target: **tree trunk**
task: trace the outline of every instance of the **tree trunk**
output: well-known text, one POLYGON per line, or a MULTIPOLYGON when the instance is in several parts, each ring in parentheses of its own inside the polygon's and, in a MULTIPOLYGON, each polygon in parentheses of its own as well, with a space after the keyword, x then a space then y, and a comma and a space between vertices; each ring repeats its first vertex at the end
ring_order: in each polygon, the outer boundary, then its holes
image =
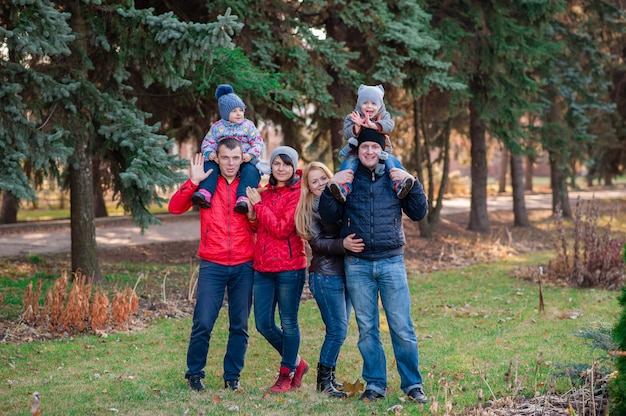
MULTIPOLYGON (((424 131, 424 149, 422 149, 422 143, 420 139, 420 126, 421 112, 419 98, 413 98, 413 127, 415 131, 415 163, 417 166, 417 178, 424 186, 424 175, 422 171, 422 162, 426 156, 428 158, 426 165, 429 179, 433 173, 430 165, 430 156, 427 152, 428 148, 426 133, 424 131)), ((435 225, 430 221, 430 217, 433 207, 429 206, 427 215, 419 222, 420 232, 420 237, 428 238, 432 238, 435 225)), ((432 181, 430 180, 427 193, 432 194, 432 181)))
POLYGON ((339 150, 344 146, 343 125, 343 120, 332 119, 328 121, 330 125, 331 144, 332 154, 336 157, 333 157, 333 162, 335 171, 340 169, 341 163, 339 160, 339 150))
MULTIPOLYGON (((72 268, 74 272, 78 271, 94 279, 94 282, 99 282, 102 278, 99 266, 94 215, 93 170, 93 162, 89 147, 93 132, 89 130, 90 122, 90 114, 79 111, 72 120, 87 126, 73 137, 74 154, 69 161, 70 210, 71 218, 71 248, 72 268)), ((87 25, 84 17, 81 12, 81 2, 69 2, 70 24, 76 33, 87 33, 87 25)), ((75 60, 76 71, 82 71, 84 77, 88 78, 88 70, 80 58, 89 48, 85 38, 79 37, 74 45, 74 50, 72 56, 75 60)))
POLYGON ((485 129, 474 103, 470 100, 470 128, 471 150, 471 189, 470 216, 468 230, 484 233, 489 231, 489 223, 487 207, 487 175, 486 144, 485 129))
POLYGON ((108 214, 105 200, 104 198, 103 189, 101 185, 100 158, 96 157, 93 157, 93 181, 94 203, 94 216, 97 218, 108 217, 108 214))
POLYGON ((501 154, 501 159, 499 177, 499 193, 506 193, 506 182, 507 176, 508 166, 510 162, 509 154, 509 150, 507 147, 503 147, 501 154))
POLYGON ((524 189, 527 191, 531 191, 532 193, 533 187, 533 179, 534 165, 534 161, 532 156, 527 156, 526 159, 526 167, 524 172, 525 176, 524 185, 524 189))
POLYGON ((452 119, 448 118, 446 121, 446 125, 441 134, 441 140, 437 140, 442 143, 443 149, 443 165, 441 169, 440 186, 437 192, 437 196, 435 201, 432 201, 432 195, 429 199, 430 203, 430 207, 428 214, 429 222, 432 223, 433 230, 440 220, 441 211, 443 207, 443 198, 449 177, 450 165, 450 137, 451 133, 452 119))
POLYGON ((522 156, 511 153, 510 159, 511 167, 511 178, 513 198, 514 226, 519 227, 526 227, 530 226, 527 212, 525 204, 525 200, 523 178, 524 175, 523 170, 523 163, 522 156))
POLYGON ((550 172, 552 196, 552 209, 553 213, 557 213, 560 209, 564 218, 572 218, 572 212, 569 199, 566 182, 566 175, 559 166, 557 157, 553 152, 549 151, 550 172))
POLYGON ((2 206, 0 210, 0 224, 13 224, 17 222, 17 216, 18 210, 17 201, 9 191, 3 189, 2 196, 2 206))
MULTIPOLYGON (((335 67, 331 66, 326 68, 328 74, 332 77, 333 81, 328 88, 328 92, 332 97, 337 108, 345 108, 350 103, 350 110, 356 101, 355 91, 349 91, 346 86, 342 86, 342 78, 335 67), (349 102, 351 100, 355 101, 349 102)), ((336 7, 336 13, 330 13, 324 21, 324 25, 329 36, 329 38, 333 39, 338 43, 345 43, 349 41, 348 36, 349 28, 339 15, 345 6, 337 4, 336 7)), ((330 136, 330 142, 332 151, 334 168, 335 171, 340 168, 339 151, 344 145, 345 139, 343 133, 343 127, 344 119, 343 118, 332 118, 329 120, 330 136)))
POLYGON ((79 270, 88 276, 93 276, 95 282, 101 280, 98 258, 94 217, 92 160, 88 150, 88 132, 84 136, 76 138, 74 159, 69 167, 70 189, 71 234, 71 246, 72 268, 73 272, 79 270))

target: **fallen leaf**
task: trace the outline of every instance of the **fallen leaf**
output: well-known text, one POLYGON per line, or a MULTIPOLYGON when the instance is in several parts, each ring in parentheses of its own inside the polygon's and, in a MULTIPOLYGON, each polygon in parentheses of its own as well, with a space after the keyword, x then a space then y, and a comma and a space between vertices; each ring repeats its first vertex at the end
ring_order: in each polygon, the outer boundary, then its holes
POLYGON ((387 412, 398 416, 402 414, 403 406, 399 404, 397 404, 387 409, 387 412))
POLYGON ((364 386, 360 379, 356 379, 355 383, 344 382, 343 387, 343 391, 346 393, 347 397, 351 397, 356 395, 364 391, 364 386))
POLYGON ((561 315, 561 319, 576 319, 579 317, 579 313, 575 312, 571 311, 573 312, 566 312, 561 315))

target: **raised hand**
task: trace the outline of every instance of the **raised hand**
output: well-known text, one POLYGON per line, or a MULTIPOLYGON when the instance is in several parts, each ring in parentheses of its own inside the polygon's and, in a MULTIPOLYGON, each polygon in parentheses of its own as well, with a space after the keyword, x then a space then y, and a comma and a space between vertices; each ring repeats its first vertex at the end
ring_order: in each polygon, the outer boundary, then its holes
POLYGON ((340 184, 352 183, 354 179, 354 173, 353 171, 349 169, 345 169, 336 173, 333 177, 333 181, 334 181, 340 184))
POLYGON ((365 119, 361 117, 361 116, 358 112, 354 111, 350 114, 350 116, 352 121, 358 126, 363 126, 363 124, 365 121, 365 119))
POLYGON ((204 172, 204 157, 202 153, 197 153, 190 161, 190 178, 193 183, 197 185, 209 176, 213 171, 213 169, 209 169, 208 171, 204 172))
MULTIPOLYGON (((402 169, 398 168, 391 168, 389 171, 389 175, 391 180, 394 181, 401 181, 407 177, 412 176, 410 173, 402 169)), ((413 177, 415 181, 417 178, 413 177)))

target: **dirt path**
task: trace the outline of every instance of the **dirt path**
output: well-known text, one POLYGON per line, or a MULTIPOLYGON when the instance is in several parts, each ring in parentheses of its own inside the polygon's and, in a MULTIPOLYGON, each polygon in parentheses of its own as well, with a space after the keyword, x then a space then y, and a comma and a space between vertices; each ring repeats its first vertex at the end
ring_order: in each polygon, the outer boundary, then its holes
MULTIPOLYGON (((199 217, 197 212, 190 212, 180 216, 166 214, 158 216, 163 224, 150 227, 143 232, 128 217, 111 217, 96 219, 96 240, 99 248, 103 249, 169 242, 185 242, 198 241, 199 217)), ((33 254, 50 254, 71 252, 70 220, 43 222, 0 225, 0 257, 8 257, 33 254)), ((603 199, 622 199, 626 208, 626 187, 569 193, 574 205, 578 197, 585 200, 594 198, 603 199)), ((470 198, 454 198, 444 200, 442 212, 443 217, 469 212, 470 198)), ((526 206, 528 210, 551 210, 551 195, 544 193, 526 194, 526 206)), ((512 211, 512 197, 508 195, 497 195, 488 197, 488 211, 512 211)))

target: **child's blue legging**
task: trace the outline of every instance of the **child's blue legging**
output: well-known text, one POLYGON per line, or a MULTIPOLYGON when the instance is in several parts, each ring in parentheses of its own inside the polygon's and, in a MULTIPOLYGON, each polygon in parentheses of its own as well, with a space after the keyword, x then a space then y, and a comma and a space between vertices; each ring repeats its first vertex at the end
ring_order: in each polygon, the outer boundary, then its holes
MULTIPOLYGON (((350 156, 343 161, 340 167, 340 170, 344 170, 349 169, 355 172, 358 166, 359 161, 358 157, 354 156, 355 157, 350 156)), ((385 162, 385 171, 389 174, 390 169, 395 167, 401 169, 406 170, 395 156, 389 154, 388 158, 385 162)), ((352 184, 346 182, 345 186, 348 191, 348 193, 352 191, 352 184)), ((394 181, 390 179, 390 185, 395 191, 395 186, 398 181, 394 181)))
MULTIPOLYGON (((261 178, 258 169, 252 164, 248 162, 243 162, 240 168, 240 182, 237 189, 237 198, 244 197, 246 196, 246 187, 257 188, 261 178)), ((213 172, 204 180, 199 185, 199 189, 204 189, 208 191, 213 195, 217 185, 217 177, 219 172, 219 167, 217 163, 213 161, 206 161, 205 159, 204 166, 205 172, 213 168, 213 172)))

